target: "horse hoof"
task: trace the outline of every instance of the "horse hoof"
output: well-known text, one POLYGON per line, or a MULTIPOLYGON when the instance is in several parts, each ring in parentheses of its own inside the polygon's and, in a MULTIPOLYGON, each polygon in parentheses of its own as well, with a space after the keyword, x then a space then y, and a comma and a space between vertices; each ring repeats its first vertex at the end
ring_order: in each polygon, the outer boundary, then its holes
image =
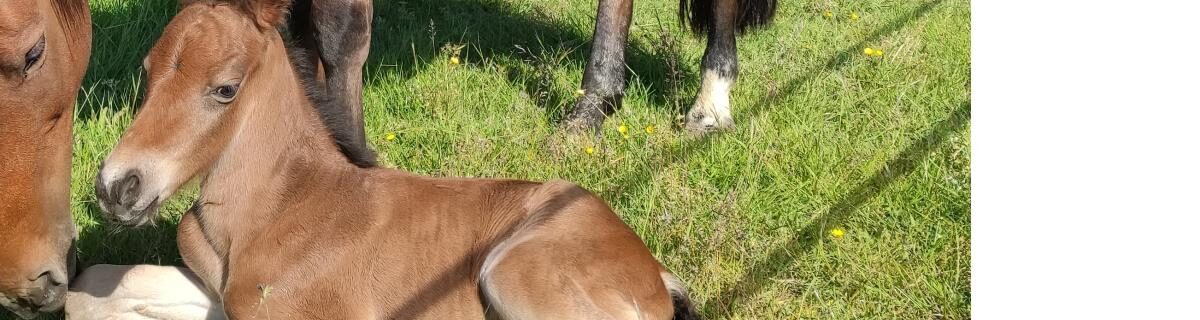
POLYGON ((604 121, 609 113, 620 103, 619 98, 606 98, 590 94, 580 97, 568 115, 562 120, 561 125, 566 131, 573 133, 579 133, 587 131, 594 132, 599 132, 604 121))
POLYGON ((687 117, 687 121, 685 125, 685 130, 692 135, 703 135, 715 132, 729 130, 734 128, 734 122, 731 116, 717 116, 702 112, 698 112, 692 111, 687 117))

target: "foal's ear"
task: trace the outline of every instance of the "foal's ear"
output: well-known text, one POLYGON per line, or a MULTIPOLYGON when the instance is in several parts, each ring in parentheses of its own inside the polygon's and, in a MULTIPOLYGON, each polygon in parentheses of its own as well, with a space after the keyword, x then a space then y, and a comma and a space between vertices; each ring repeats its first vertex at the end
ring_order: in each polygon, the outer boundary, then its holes
POLYGON ((282 27, 285 21, 288 10, 292 3, 292 0, 249 0, 250 9, 259 27, 263 29, 271 28, 272 29, 282 27))

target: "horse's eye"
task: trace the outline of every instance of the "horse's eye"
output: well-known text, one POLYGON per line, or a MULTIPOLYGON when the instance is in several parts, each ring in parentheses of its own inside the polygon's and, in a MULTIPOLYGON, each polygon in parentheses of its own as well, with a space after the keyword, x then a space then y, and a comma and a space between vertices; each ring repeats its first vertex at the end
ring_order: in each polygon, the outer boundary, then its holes
POLYGON ((223 85, 218 87, 213 90, 212 94, 217 101, 224 104, 230 103, 236 95, 239 89, 239 84, 233 84, 231 85, 223 85))
POLYGON ((27 74, 42 58, 44 54, 46 43, 44 35, 35 46, 28 51, 25 55, 25 63, 23 71, 27 74))

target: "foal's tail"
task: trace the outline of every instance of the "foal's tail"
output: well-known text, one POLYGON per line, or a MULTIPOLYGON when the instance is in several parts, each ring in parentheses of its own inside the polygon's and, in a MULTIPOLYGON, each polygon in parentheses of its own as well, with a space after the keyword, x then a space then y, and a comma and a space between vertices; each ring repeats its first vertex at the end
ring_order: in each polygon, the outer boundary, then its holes
POLYGON ((683 282, 672 274, 664 271, 661 275, 671 297, 674 307, 674 320, 699 320, 700 318, 688 294, 687 289, 683 282))
MULTIPOLYGON (((727 0, 737 2, 736 26, 739 33, 744 32, 750 29, 769 25, 774 17, 778 0, 727 0)), ((714 22, 713 9, 715 1, 727 1, 725 0, 680 0, 679 16, 682 23, 688 24, 693 32, 699 34, 707 32, 714 22)))

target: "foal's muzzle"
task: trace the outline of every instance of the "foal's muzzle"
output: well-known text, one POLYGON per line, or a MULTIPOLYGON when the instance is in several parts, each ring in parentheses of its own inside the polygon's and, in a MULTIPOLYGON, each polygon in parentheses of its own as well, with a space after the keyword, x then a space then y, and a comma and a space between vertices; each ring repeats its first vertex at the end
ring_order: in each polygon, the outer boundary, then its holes
POLYGON ((129 170, 114 176, 110 181, 106 181, 103 166, 103 164, 95 183, 96 196, 99 201, 107 219, 113 223, 130 226, 140 226, 150 223, 161 203, 156 195, 148 193, 144 185, 143 178, 139 170, 129 170))

